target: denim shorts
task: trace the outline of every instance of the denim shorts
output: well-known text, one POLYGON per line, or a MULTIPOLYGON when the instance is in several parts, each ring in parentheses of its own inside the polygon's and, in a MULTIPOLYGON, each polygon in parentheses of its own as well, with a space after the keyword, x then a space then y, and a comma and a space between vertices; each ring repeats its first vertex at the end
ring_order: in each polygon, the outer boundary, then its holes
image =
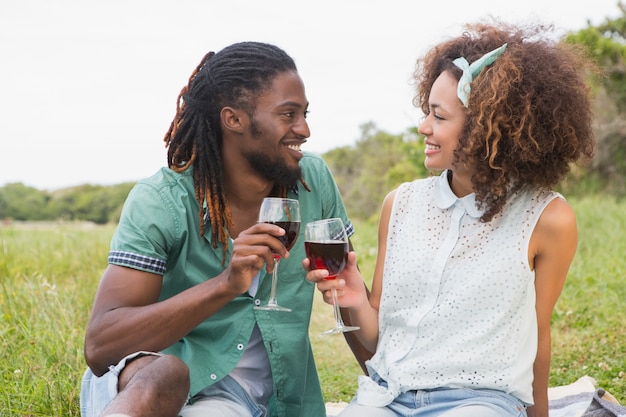
MULTIPOLYGON (((255 403, 243 388, 229 376, 206 388, 193 398, 180 410, 179 417, 196 417, 209 415, 217 417, 264 417, 268 415, 266 408, 255 403)), ((109 367, 109 371, 100 377, 95 376, 89 368, 85 371, 82 381, 80 399, 80 409, 82 417, 99 417, 107 406, 118 393, 118 381, 119 375, 129 361, 138 357, 149 355, 162 356, 158 353, 140 351, 123 358, 117 365, 109 367)))
POLYGON ((221 380, 202 391, 191 399, 191 404, 186 405, 180 412, 180 417, 204 417, 208 416, 223 417, 265 417, 269 415, 267 411, 266 407, 255 403, 245 390, 231 376, 226 376, 221 380))
POLYGON ((109 403, 118 393, 118 383, 119 375, 129 361, 138 357, 151 355, 158 356, 162 354, 151 352, 140 351, 129 355, 122 359, 117 365, 109 367, 109 371, 100 377, 95 376, 88 367, 84 374, 81 385, 80 402, 81 417, 99 417, 109 403))
MULTIPOLYGON (((526 407, 519 399, 502 391, 487 389, 453 388, 438 388, 427 390, 414 390, 402 393, 390 404, 385 407, 377 407, 360 405, 354 399, 337 417, 477 417, 527 417, 526 407)), ((376 374, 373 378, 381 385, 386 385, 386 381, 380 380, 376 374)))

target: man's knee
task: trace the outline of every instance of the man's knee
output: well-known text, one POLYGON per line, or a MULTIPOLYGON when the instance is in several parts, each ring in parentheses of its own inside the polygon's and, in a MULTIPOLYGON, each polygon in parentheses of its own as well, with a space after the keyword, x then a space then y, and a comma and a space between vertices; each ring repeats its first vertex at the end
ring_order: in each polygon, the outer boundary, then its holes
POLYGON ((172 389, 174 385, 179 390, 184 391, 185 396, 189 393, 190 381, 189 369, 183 361, 177 357, 172 355, 164 355, 158 359, 159 363, 159 367, 167 371, 168 388, 172 389))
POLYGON ((128 363, 120 375, 118 387, 120 391, 124 389, 130 384, 139 384, 146 390, 153 390, 160 391, 163 389, 170 391, 174 390, 178 392, 182 392, 185 396, 188 394, 190 382, 189 377, 189 370, 186 364, 182 360, 175 356, 171 355, 162 355, 160 356, 145 356, 139 357, 128 363))

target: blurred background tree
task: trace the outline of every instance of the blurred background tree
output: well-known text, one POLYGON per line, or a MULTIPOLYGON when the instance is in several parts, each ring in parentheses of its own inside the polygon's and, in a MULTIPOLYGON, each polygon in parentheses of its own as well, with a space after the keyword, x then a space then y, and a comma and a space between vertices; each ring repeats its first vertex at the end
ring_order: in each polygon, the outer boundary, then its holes
POLYGON ((335 149, 323 154, 324 158, 332 170, 349 212, 354 216, 364 219, 377 214, 386 194, 403 182, 427 176, 428 172, 424 166, 424 142, 420 138, 415 127, 402 134, 394 135, 378 129, 374 123, 370 122, 360 126, 361 136, 353 146, 348 146, 335 149))
POLYGON ((574 171, 571 180, 576 185, 568 187, 578 192, 603 191, 622 197, 626 194, 626 10, 625 5, 620 2, 618 6, 622 15, 614 19, 606 19, 604 23, 597 26, 590 25, 579 31, 568 34, 562 41, 582 46, 597 63, 603 72, 603 76, 591 82, 596 94, 594 106, 596 143, 596 154, 588 171, 574 171))
POLYGON ((20 221, 86 221, 98 224, 114 223, 118 221, 122 206, 128 194, 134 183, 124 183, 110 186, 96 185, 83 185, 52 191, 44 191, 18 183, 12 183, 0 188, 0 220, 9 221, 13 220, 20 221))

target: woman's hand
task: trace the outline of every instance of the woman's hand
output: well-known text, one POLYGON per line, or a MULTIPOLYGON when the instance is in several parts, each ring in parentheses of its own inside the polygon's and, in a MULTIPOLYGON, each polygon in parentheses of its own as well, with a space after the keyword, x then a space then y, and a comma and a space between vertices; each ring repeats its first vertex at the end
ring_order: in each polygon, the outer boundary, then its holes
POLYGON ((357 267, 357 259, 355 251, 350 251, 348 255, 346 266, 340 274, 334 279, 326 279, 329 272, 325 269, 311 269, 309 259, 305 258, 302 263, 305 270, 309 271, 306 276, 307 280, 317 284, 317 288, 322 293, 325 302, 332 305, 333 301, 332 296, 332 289, 336 288, 339 305, 343 308, 352 308, 368 302, 365 286, 360 272, 357 267))

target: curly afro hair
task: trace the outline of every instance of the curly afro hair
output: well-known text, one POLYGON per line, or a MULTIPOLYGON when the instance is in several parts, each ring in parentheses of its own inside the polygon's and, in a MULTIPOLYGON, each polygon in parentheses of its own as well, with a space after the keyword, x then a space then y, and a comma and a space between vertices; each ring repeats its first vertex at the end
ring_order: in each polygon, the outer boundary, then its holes
POLYGON ((456 58, 464 57, 470 64, 486 53, 506 43, 506 51, 472 80, 466 120, 455 155, 455 160, 472 166, 474 170, 472 178, 477 204, 485 210, 482 221, 488 221, 501 210, 510 194, 524 188, 552 188, 568 174, 572 163, 592 158, 594 140, 592 128, 591 91, 585 79, 596 71, 594 64, 574 45, 562 43, 548 36, 553 27, 547 26, 522 27, 497 22, 468 24, 461 35, 438 44, 417 62, 414 76, 418 88, 413 103, 425 113, 429 113, 428 99, 432 85, 442 72, 449 71, 458 81, 462 71, 452 63, 456 58))

